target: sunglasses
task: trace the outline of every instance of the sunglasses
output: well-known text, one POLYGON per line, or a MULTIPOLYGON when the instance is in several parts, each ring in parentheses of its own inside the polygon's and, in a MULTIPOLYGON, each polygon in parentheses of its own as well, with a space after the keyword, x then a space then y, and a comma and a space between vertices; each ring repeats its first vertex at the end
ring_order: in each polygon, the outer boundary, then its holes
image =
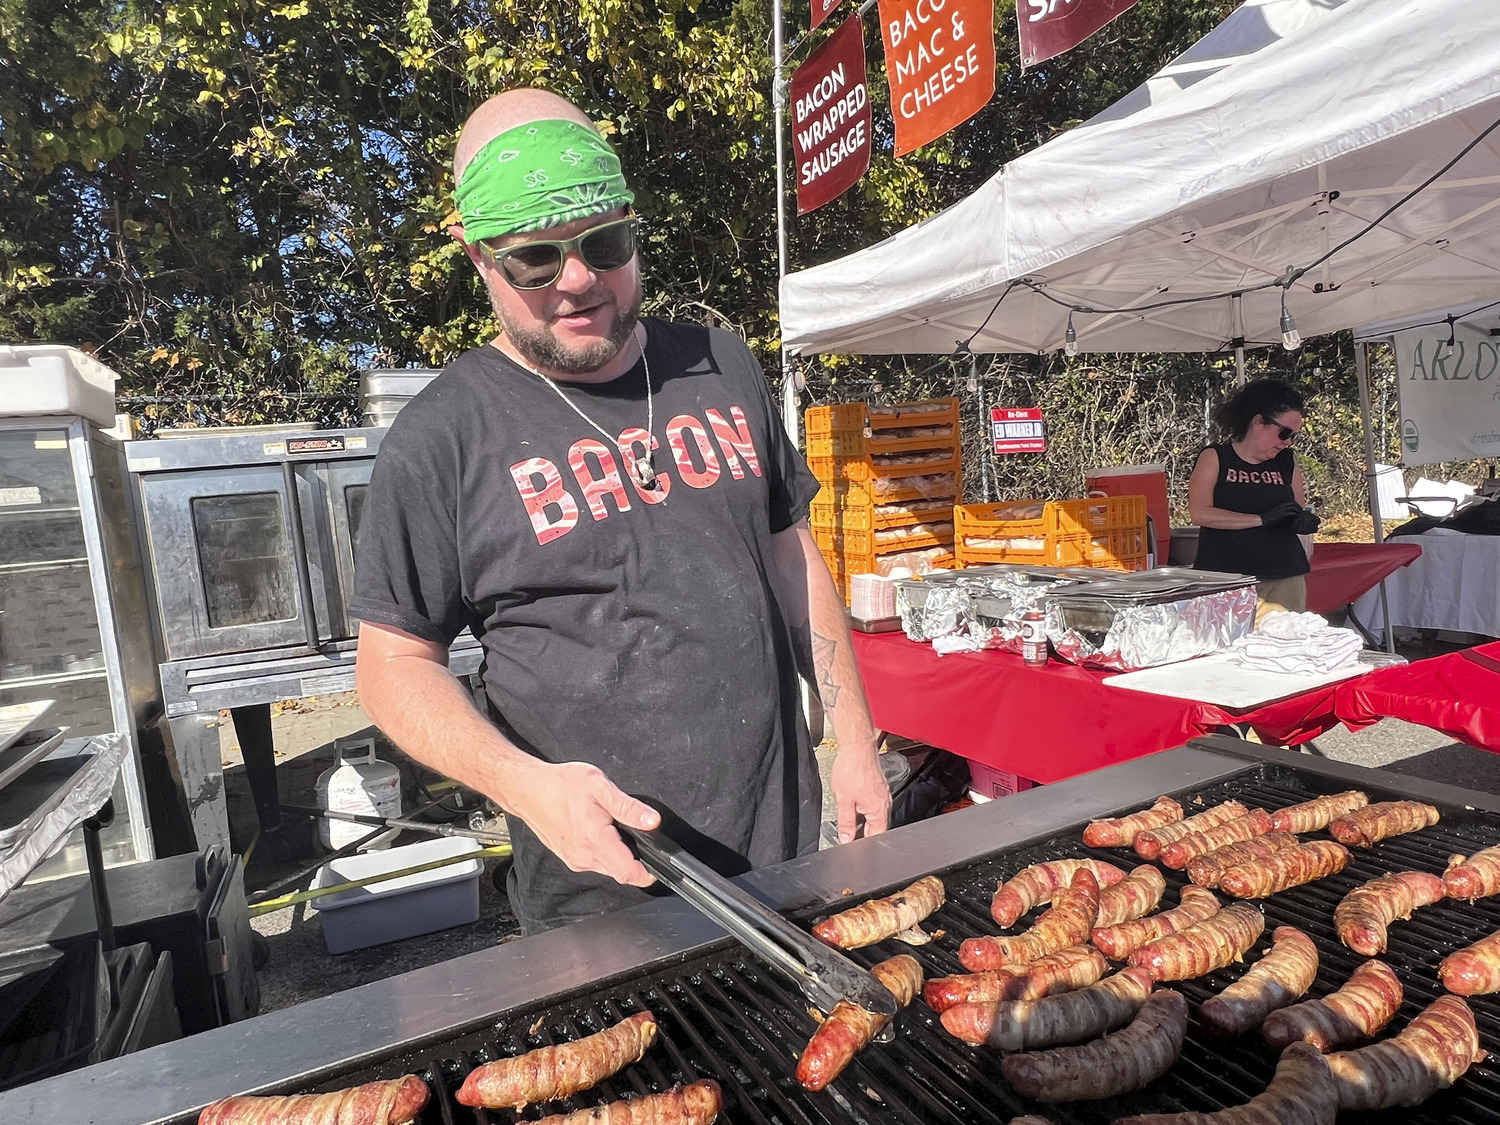
POLYGON ((626 266, 636 254, 639 218, 631 216, 591 228, 570 239, 533 241, 498 248, 482 241, 478 244, 482 255, 498 268, 509 285, 517 290, 539 290, 554 284, 561 275, 568 254, 576 253, 590 270, 597 273, 611 272, 626 266))
POLYGON ((1294 442, 1299 432, 1276 422, 1272 418, 1262 415, 1262 420, 1268 425, 1276 428, 1279 440, 1289 443, 1294 442))

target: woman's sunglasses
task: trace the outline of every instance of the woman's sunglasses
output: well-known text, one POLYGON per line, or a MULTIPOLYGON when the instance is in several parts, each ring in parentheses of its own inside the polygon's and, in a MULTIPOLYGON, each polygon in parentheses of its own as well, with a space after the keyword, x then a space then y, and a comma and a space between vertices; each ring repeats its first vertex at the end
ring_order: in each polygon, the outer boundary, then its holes
POLYGON ((627 265, 636 253, 639 218, 632 216, 592 227, 571 239, 533 241, 498 248, 482 241, 478 244, 482 254, 498 267, 508 284, 519 290, 538 290, 554 284, 560 276, 569 253, 577 253, 590 270, 597 273, 611 272, 627 265))
POLYGON ((1297 436, 1300 431, 1292 429, 1278 423, 1272 418, 1262 415, 1262 419, 1267 425, 1275 427, 1277 431, 1279 440, 1290 443, 1295 441, 1297 436))

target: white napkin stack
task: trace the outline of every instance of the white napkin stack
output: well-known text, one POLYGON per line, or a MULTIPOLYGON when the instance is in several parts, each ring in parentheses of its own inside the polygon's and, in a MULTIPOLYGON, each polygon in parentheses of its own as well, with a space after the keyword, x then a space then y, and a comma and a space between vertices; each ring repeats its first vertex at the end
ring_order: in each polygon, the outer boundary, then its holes
POLYGON ((1357 662, 1363 643, 1361 637, 1353 630, 1331 627, 1320 615, 1304 612, 1274 611, 1265 615, 1256 631, 1237 642, 1235 647, 1240 663, 1253 669, 1294 673, 1328 673, 1357 662))

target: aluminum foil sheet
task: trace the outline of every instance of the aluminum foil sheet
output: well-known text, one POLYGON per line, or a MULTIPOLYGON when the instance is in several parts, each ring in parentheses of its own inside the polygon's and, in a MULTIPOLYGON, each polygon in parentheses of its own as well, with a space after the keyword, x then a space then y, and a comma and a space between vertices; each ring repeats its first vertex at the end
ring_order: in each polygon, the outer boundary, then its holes
POLYGON ((932 575, 921 581, 897 581, 896 604, 906 636, 916 642, 929 642, 940 637, 967 636, 976 643, 971 647, 1020 652, 1020 615, 1035 606, 1042 606, 1048 592, 1077 581, 1078 577, 1040 569, 997 566, 969 568, 963 571, 932 575))
POLYGON ((1241 588, 1212 592, 1172 602, 1111 608, 1102 604, 1092 616, 1050 603, 1046 607, 1048 636, 1057 657, 1090 668, 1130 671, 1166 664, 1223 651, 1253 630, 1256 601, 1254 585, 1241 588))

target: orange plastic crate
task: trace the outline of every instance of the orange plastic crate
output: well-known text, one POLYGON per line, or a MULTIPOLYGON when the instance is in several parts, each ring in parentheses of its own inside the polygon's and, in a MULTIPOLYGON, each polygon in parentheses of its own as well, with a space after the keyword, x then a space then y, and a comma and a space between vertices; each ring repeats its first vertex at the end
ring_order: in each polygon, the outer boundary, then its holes
POLYGON ((944 397, 929 400, 885 406, 866 407, 869 427, 873 430, 939 425, 959 425, 959 400, 955 397, 944 397), (942 410, 916 408, 930 407, 934 404, 941 404, 942 410))
POLYGON ((867 405, 863 402, 811 406, 805 411, 804 420, 805 432, 809 438, 826 436, 841 431, 862 432, 866 426, 867 405))
POLYGON ((1030 519, 1004 519, 999 517, 1011 504, 972 505, 955 507, 955 550, 961 565, 1008 563, 1051 566, 1083 566, 1122 570, 1141 570, 1146 568, 1146 502, 1143 495, 1046 502, 1041 517, 1030 519), (1011 540, 1005 544, 972 544, 970 539, 1011 540))

